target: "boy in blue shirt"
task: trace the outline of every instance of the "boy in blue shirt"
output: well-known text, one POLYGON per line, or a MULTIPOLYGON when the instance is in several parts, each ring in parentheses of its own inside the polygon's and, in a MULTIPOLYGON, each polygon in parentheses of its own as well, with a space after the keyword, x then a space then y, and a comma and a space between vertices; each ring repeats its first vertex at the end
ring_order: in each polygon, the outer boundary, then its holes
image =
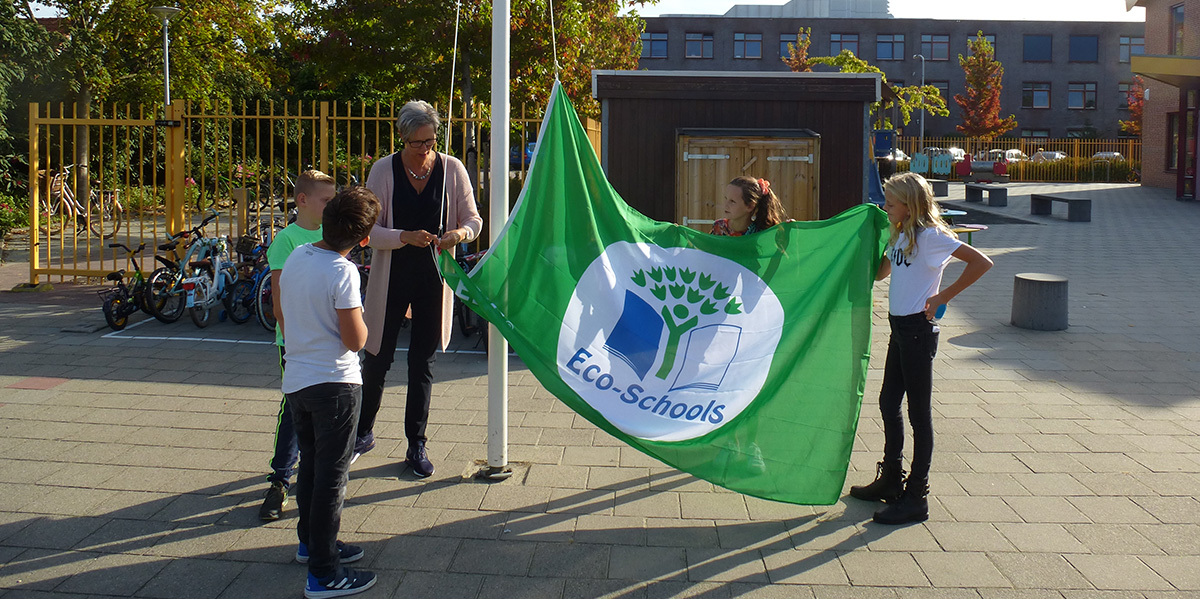
POLYGON ((341 191, 328 202, 323 211, 321 241, 300 246, 291 253, 279 278, 282 309, 278 324, 286 339, 288 364, 283 374, 282 388, 292 413, 299 450, 304 457, 300 462, 295 494, 299 512, 297 561, 309 564, 305 598, 317 599, 355 594, 370 588, 376 581, 375 574, 342 565, 363 558, 363 549, 337 541, 344 495, 361 404, 361 371, 357 352, 363 348, 368 333, 363 319, 357 267, 345 257, 354 246, 365 246, 380 209, 377 197, 365 187, 356 186, 341 191))
MULTIPOLYGON (((279 278, 286 261, 294 249, 304 244, 322 240, 322 215, 325 204, 336 194, 335 179, 318 170, 307 170, 297 178, 295 187, 296 221, 277 233, 267 250, 268 263, 271 270, 272 307, 277 319, 276 336, 281 372, 285 369, 285 352, 280 301, 281 296, 279 278)), ((259 512, 259 518, 264 521, 278 520, 287 501, 299 453, 291 412, 284 397, 280 403, 273 455, 267 480, 270 484, 259 512)))

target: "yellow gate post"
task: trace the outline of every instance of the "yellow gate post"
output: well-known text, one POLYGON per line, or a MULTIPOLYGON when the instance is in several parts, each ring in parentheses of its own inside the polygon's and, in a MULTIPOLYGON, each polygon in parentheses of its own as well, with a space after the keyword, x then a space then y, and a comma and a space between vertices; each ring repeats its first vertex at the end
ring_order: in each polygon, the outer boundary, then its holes
POLYGON ((321 173, 330 173, 329 152, 329 101, 321 101, 317 136, 320 140, 319 161, 321 173))
POLYGON ((37 286, 41 239, 39 227, 40 197, 41 183, 38 177, 38 169, 40 156, 39 139, 39 105, 35 103, 29 103, 29 188, 30 192, 29 203, 29 240, 30 286, 37 286))
POLYGON ((182 117, 185 113, 182 100, 174 100, 167 109, 165 116, 166 125, 164 166, 165 170, 165 196, 167 228, 168 235, 186 230, 184 210, 185 206, 184 186, 185 170, 184 159, 185 143, 182 117))

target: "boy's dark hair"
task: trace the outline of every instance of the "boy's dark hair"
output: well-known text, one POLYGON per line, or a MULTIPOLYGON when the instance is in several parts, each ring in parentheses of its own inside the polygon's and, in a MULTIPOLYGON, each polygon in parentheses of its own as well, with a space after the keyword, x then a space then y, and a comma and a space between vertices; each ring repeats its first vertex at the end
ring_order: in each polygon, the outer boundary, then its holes
POLYGON ((376 195, 365 186, 358 185, 345 188, 336 194, 325 206, 322 217, 322 240, 338 252, 352 248, 368 235, 376 221, 380 209, 380 205, 376 195))

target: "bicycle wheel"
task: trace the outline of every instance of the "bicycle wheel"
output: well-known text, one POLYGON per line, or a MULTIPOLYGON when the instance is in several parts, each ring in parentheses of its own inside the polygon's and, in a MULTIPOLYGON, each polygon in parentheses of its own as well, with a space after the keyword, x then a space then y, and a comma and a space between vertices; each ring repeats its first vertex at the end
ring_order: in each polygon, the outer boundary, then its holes
POLYGON ((269 272, 263 274, 257 285, 254 293, 256 305, 256 312, 258 320, 261 326, 268 331, 274 333, 276 326, 276 320, 273 309, 271 284, 270 281, 271 277, 269 272))
POLYGON ((120 204, 112 193, 100 191, 99 198, 93 205, 93 209, 89 217, 89 228, 94 235, 107 239, 114 237, 120 229, 123 210, 120 204))
POLYGON ((182 316, 185 306, 185 301, 182 290, 178 286, 181 276, 179 271, 163 267, 154 271, 149 278, 145 288, 145 304, 150 314, 159 321, 167 324, 175 322, 182 316))
POLYGON ((115 331, 119 331, 124 329, 128 320, 128 315, 123 313, 125 304, 128 300, 119 294, 113 294, 104 300, 102 310, 107 324, 115 331))
POLYGON ((211 307, 204 307, 196 306, 189 309, 189 314, 192 321, 198 328, 204 328, 208 326, 213 319, 213 316, 211 307))
POLYGON ((234 323, 241 324, 246 322, 253 316, 254 302, 254 286, 251 280, 242 279, 234 283, 229 289, 222 301, 229 317, 234 323))

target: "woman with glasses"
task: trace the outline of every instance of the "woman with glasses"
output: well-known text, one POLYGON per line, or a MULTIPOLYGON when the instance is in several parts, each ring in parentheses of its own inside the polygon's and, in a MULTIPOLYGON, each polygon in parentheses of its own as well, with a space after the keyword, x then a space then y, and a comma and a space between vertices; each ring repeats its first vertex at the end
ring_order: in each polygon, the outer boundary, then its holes
POLYGON ((435 151, 440 120, 432 105, 419 100, 404 104, 396 122, 403 149, 374 163, 365 184, 382 201, 378 220, 370 235, 370 246, 375 249, 364 305, 368 336, 363 363, 363 396, 353 460, 375 447, 373 428, 382 397, 386 375, 392 364, 399 331, 407 313, 411 313, 411 335, 407 354, 408 376, 405 416, 405 432, 408 443, 406 462, 418 478, 432 476, 434 469, 425 449, 432 384, 432 366, 436 349, 445 348, 451 334, 453 294, 441 279, 436 263, 438 250, 454 251, 458 244, 476 239, 484 223, 477 210, 467 169, 457 158, 435 151))

